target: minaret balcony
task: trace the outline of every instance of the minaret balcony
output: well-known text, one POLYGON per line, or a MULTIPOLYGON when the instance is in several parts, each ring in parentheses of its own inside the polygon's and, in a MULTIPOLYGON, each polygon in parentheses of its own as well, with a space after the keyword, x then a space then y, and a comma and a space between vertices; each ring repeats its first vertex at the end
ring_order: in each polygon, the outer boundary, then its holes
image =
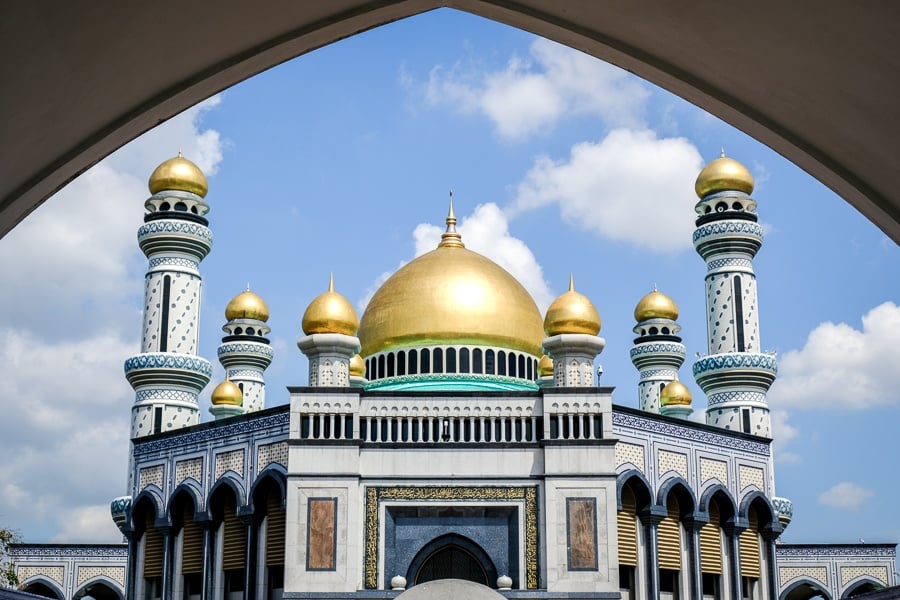
POLYGON ((777 362, 774 355, 758 353, 725 353, 709 355, 698 360, 693 364, 693 373, 696 381, 707 395, 722 389, 739 387, 768 390, 776 378, 777 372, 777 362))
POLYGON ((211 249, 213 241, 213 235, 210 229, 202 224, 186 221, 171 219, 161 219, 147 222, 138 229, 138 243, 143 253, 148 257, 158 254, 180 254, 192 257, 199 261, 203 259, 211 249))
POLYGON ((212 367, 210 362, 200 357, 193 355, 174 353, 145 353, 128 358, 125 362, 124 368, 126 378, 135 390, 152 386, 163 388, 178 388, 187 389, 195 393, 201 392, 208 383, 212 374, 212 367))

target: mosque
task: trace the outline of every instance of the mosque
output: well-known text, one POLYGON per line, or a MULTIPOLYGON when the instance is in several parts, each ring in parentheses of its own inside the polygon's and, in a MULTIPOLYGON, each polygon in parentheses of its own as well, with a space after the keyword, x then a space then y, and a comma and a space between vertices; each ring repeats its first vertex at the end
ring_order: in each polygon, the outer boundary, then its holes
POLYGON ((128 546, 70 547, 23 545, 13 549, 22 589, 55 598, 202 599, 387 599, 391 598, 630 599, 838 600, 893 585, 895 544, 783 544, 777 540, 793 516, 791 502, 776 495, 767 391, 776 377, 776 357, 761 350, 754 257, 763 243, 751 175, 739 162, 724 156, 711 161, 698 176, 694 246, 706 265, 707 347, 692 366, 693 376, 706 396, 705 424, 691 419, 693 399, 677 375, 686 357, 675 302, 657 289, 635 302, 631 359, 639 374, 639 409, 612 405, 612 388, 597 385, 594 362, 604 348, 599 311, 571 282, 543 316, 524 286, 494 262, 466 248, 451 206, 439 245, 395 272, 373 296, 361 318, 332 282, 306 307, 298 347, 309 359, 309 386, 289 388, 289 403, 266 408, 265 372, 273 358, 266 302, 248 288, 228 303, 218 357, 227 374, 212 392, 212 420, 201 424, 198 396, 212 377, 211 363, 197 354, 202 281, 199 265, 212 247, 204 174, 180 154, 154 170, 138 242, 148 261, 140 352, 125 361, 125 375, 135 392, 131 423, 132 449, 126 495, 111 502, 112 515, 128 546))

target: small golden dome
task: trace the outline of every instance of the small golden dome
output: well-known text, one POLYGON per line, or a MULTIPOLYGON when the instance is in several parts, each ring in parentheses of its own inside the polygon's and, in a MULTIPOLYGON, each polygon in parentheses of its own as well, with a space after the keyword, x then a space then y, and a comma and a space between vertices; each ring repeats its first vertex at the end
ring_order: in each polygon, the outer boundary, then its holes
POLYGON ((660 292, 654 286, 654 290, 645 296, 639 301, 634 310, 634 318, 638 322, 654 318, 661 318, 676 321, 679 315, 679 310, 676 304, 671 298, 660 292))
POLYGON ((560 334, 585 334, 594 335, 598 334, 601 328, 601 319, 593 303, 585 296, 575 291, 573 278, 570 274, 569 290, 555 299, 548 309, 544 321, 544 330, 549 337, 560 334))
POLYGON ((536 357, 540 356, 543 337, 540 312, 528 291, 508 272, 488 258, 465 248, 455 227, 456 221, 451 206, 447 219, 447 228, 437 248, 413 260, 394 273, 373 296, 363 315, 359 332, 362 356, 367 357, 388 349, 435 344, 468 344, 498 347, 523 351, 536 357))
POLYGON ((333 274, 330 278, 328 290, 317 297, 309 304, 302 318, 302 329, 305 335, 310 335, 320 333, 336 333, 350 336, 354 336, 359 328, 359 321, 356 312, 350 302, 342 295, 334 291, 333 274))
POLYGON ((349 372, 350 376, 357 377, 364 377, 366 373, 366 367, 365 363, 360 354, 355 354, 350 361, 349 372))
POLYGON ((687 387, 682 384, 679 380, 675 379, 666 385, 660 393, 660 405, 664 406, 681 405, 686 406, 691 404, 692 400, 692 396, 687 387))
POLYGON ((733 190, 751 194, 754 188, 754 179, 744 165, 734 159, 725 156, 723 151, 721 156, 707 164, 705 168, 699 174, 695 184, 695 190, 698 197, 702 199, 709 194, 720 191, 733 190))
POLYGON ((160 164, 152 173, 149 180, 149 190, 153 194, 166 190, 173 190, 190 192, 204 198, 209 190, 206 178, 202 171, 194 163, 187 159, 179 152, 178 156, 169 159, 160 164))
POLYGON ((234 297, 227 305, 225 311, 225 317, 228 322, 234 319, 255 319, 263 322, 267 321, 270 315, 268 307, 261 297, 251 291, 248 285, 248 289, 234 297))
POLYGON ((241 389, 231 381, 227 379, 217 385, 211 396, 211 403, 216 406, 225 405, 241 406, 243 401, 243 394, 241 389))
POLYGON ((547 355, 545 354, 541 356, 538 365, 538 372, 540 377, 552 376, 554 373, 554 364, 553 360, 547 355))

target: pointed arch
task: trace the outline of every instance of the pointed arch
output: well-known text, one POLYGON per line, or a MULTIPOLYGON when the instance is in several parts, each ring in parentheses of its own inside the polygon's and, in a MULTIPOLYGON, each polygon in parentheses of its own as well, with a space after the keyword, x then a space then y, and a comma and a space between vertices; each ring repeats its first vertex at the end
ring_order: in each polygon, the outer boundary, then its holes
MULTIPOLYGON (((483 570, 484 580, 479 582, 491 587, 495 586, 498 575, 493 561, 487 553, 479 544, 467 537, 457 533, 447 533, 431 540, 423 545, 410 563, 406 574, 408 585, 415 585, 414 581, 420 583, 419 579, 422 574, 423 567, 428 567, 429 561, 448 551, 458 550, 469 557, 483 570)), ((516 583, 514 578, 513 587, 516 583)))
POLYGON ((128 521, 131 527, 131 531, 136 531, 138 527, 138 523, 134 520, 134 515, 139 512, 144 505, 149 504, 153 509, 157 520, 165 518, 165 503, 162 496, 155 487, 148 487, 141 491, 132 503, 129 510, 128 521))
POLYGON ((844 591, 841 595, 841 599, 850 598, 854 595, 866 593, 882 589, 884 588, 884 584, 866 575, 864 575, 848 583, 844 591))
POLYGON ((243 482, 234 475, 226 472, 214 483, 207 496, 207 501, 206 510, 212 516, 212 501, 214 496, 222 493, 221 490, 225 487, 229 488, 234 495, 236 504, 239 508, 247 505, 247 501, 243 482))
POLYGON ((818 595, 822 596, 826 600, 832 600, 831 594, 819 583, 810 579, 800 579, 793 582, 785 588, 779 596, 779 600, 808 600, 818 595))
POLYGON ((65 596, 57 583, 42 575, 37 575, 20 584, 20 591, 37 595, 44 595, 44 590, 40 589, 42 587, 47 588, 47 591, 56 595, 57 600, 64 600, 65 596))
POLYGON ((715 497, 718 502, 722 522, 733 524, 739 513, 738 507, 728 488, 721 484, 715 484, 704 490, 700 498, 698 505, 698 512, 702 514, 709 515, 709 505, 711 500, 715 497))
POLYGON ((635 496, 636 502, 636 508, 639 514, 650 507, 653 503, 652 493, 651 491, 652 487, 643 473, 635 469, 631 469, 621 473, 617 477, 617 506, 618 510, 622 510, 622 490, 626 485, 630 486, 635 496))
POLYGON ((257 508, 255 504, 255 499, 256 493, 259 487, 266 484, 266 481, 271 480, 277 485, 280 491, 282 499, 286 499, 287 489, 287 472, 285 467, 277 463, 272 463, 259 473, 251 487, 248 500, 251 512, 256 512, 257 508))
POLYGON ((124 600, 124 591, 118 583, 107 577, 101 575, 89 579, 80 586, 73 596, 73 598, 79 598, 88 595, 99 600, 113 600, 113 598, 120 600, 124 600), (98 586, 107 592, 98 597, 97 592, 98 586))
POLYGON ((698 505, 697 500, 691 488, 690 484, 680 476, 676 476, 668 479, 661 485, 657 493, 657 504, 662 507, 666 506, 670 495, 674 494, 678 501, 680 510, 679 517, 689 516, 696 511, 698 505))
POLYGON ((200 513, 204 511, 205 503, 203 499, 203 493, 198 482, 192 479, 187 479, 177 486, 169 496, 168 509, 171 513, 173 503, 179 495, 185 495, 189 497, 193 503, 195 512, 200 513))
POLYGON ((739 515, 743 523, 745 523, 751 506, 755 507, 760 512, 758 513, 760 530, 769 529, 779 533, 782 531, 782 527, 777 517, 777 513, 771 501, 763 492, 755 490, 749 493, 742 498, 740 504, 739 515))

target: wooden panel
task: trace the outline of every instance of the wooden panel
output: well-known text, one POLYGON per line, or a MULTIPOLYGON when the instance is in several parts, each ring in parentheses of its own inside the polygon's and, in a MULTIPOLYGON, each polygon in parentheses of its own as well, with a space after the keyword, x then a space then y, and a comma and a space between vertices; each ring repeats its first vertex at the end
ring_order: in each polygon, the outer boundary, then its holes
POLYGON ((715 574, 722 574, 722 543, 721 520, 719 508, 715 499, 710 501, 709 510, 709 522, 703 525, 699 533, 700 541, 700 555, 701 571, 704 573, 715 574))
POLYGON ((186 575, 202 573, 203 567, 203 531, 199 524, 194 520, 194 511, 192 506, 185 505, 183 520, 182 541, 182 573, 186 575))
POLYGON ((566 505, 568 566, 569 571, 588 570, 597 570, 598 566, 597 559, 596 513, 597 509, 595 498, 566 498, 566 505))
POLYGON ((224 571, 243 569, 246 562, 246 525, 240 521, 236 513, 236 506, 233 497, 225 500, 224 514, 223 567, 224 571))
POLYGON ((627 486, 622 489, 622 509, 617 514, 618 550, 620 565, 636 567, 638 554, 637 545, 637 530, 636 499, 632 490, 627 486))
POLYGON ((336 515, 337 498, 310 498, 308 504, 308 511, 307 570, 334 570, 336 566, 336 515))
POLYGON ((146 520, 144 551, 144 567, 143 578, 150 579, 162 576, 163 552, 163 534, 154 525, 154 514, 148 514, 146 520))
POLYGON ((659 568, 664 569, 681 570, 681 528, 679 520, 679 513, 680 509, 677 499, 670 494, 667 504, 668 515, 659 523, 658 528, 659 568))
POLYGON ((760 549, 758 516, 755 508, 751 507, 748 513, 749 527, 740 533, 739 541, 740 551, 740 569, 742 577, 747 577, 759 579, 761 571, 760 566, 760 549))
POLYGON ((267 498, 266 513, 266 547, 265 562, 266 566, 284 566, 285 539, 285 512, 282 507, 282 501, 280 490, 275 486, 271 487, 267 498))

